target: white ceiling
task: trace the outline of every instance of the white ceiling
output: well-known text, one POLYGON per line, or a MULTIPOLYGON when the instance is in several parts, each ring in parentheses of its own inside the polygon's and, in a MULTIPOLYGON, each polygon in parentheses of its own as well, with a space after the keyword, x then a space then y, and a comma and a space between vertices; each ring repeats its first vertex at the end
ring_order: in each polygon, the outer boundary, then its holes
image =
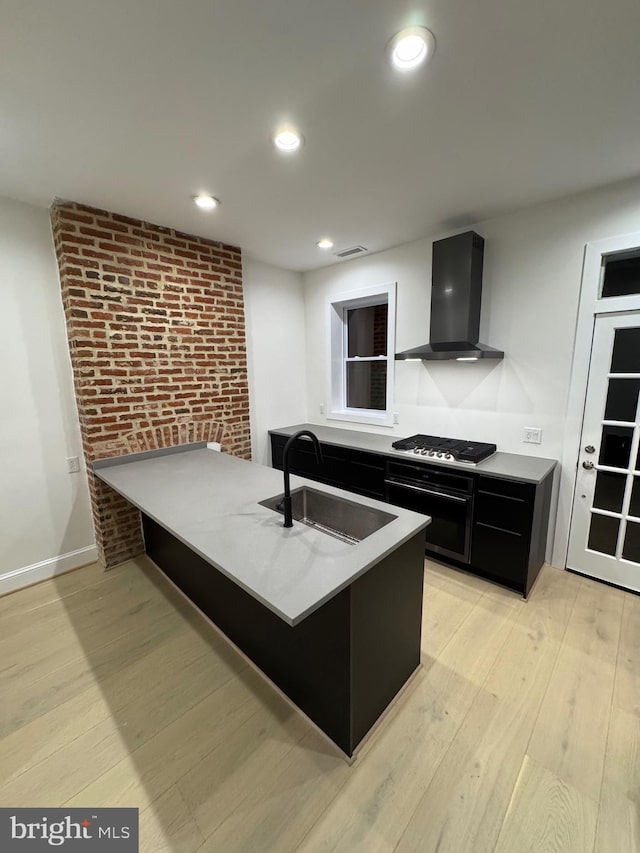
POLYGON ((314 246, 319 237, 331 235, 338 249, 360 243, 374 251, 526 205, 640 174, 640 2, 634 0, 261 0, 0 0, 0 194, 47 205, 56 195, 239 245, 256 258, 287 268, 305 270, 337 260, 314 246), (397 76, 385 62, 384 45, 399 28, 417 23, 429 26, 438 42, 432 62, 413 76, 397 76), (281 155, 269 144, 271 131, 284 120, 297 124, 307 139, 299 155, 281 155), (220 197, 223 206, 213 214, 197 211, 190 198, 202 190, 220 197))

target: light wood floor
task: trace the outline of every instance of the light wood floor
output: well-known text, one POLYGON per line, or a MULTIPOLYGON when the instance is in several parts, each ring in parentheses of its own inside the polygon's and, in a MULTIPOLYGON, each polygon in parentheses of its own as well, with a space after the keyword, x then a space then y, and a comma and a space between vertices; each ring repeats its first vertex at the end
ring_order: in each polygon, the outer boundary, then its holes
POLYGON ((546 566, 528 602, 503 589, 432 563, 426 563, 422 671, 351 766, 265 683, 163 579, 143 557, 106 574, 94 565, 0 599, 0 806, 132 806, 140 808, 141 851, 275 852, 358 851, 452 851, 636 853, 640 848, 640 598, 546 566))

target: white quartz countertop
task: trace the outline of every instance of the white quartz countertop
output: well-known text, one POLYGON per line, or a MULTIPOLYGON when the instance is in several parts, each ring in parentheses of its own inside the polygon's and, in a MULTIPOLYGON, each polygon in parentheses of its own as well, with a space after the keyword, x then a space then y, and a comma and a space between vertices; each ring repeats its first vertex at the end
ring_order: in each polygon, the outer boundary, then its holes
MULTIPOLYGON (((499 451, 490 457, 474 466, 464 462, 448 462, 393 449, 391 444, 401 437, 366 432, 354 429, 343 429, 322 425, 306 423, 269 430, 270 432, 287 437, 302 429, 308 429, 315 433, 321 442, 363 451, 382 454, 386 456, 417 463, 450 467, 485 475, 539 484, 556 467, 556 460, 540 457, 501 452, 499 451)), ((462 438, 474 438, 469 436, 458 436, 462 438)))
POLYGON ((349 544, 294 520, 293 528, 284 529, 281 514, 261 506, 259 502, 283 492, 283 472, 208 449, 202 445, 188 445, 180 452, 140 454, 95 462, 95 474, 102 480, 290 625, 295 625, 426 526, 431 520, 426 516, 291 475, 291 490, 303 485, 390 513, 395 519, 357 544, 349 544))

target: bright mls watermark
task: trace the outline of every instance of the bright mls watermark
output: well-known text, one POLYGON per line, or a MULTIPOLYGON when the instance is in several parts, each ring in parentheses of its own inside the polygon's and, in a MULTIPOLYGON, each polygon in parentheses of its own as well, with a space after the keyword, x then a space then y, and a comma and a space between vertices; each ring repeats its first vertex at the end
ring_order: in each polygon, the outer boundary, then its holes
POLYGON ((139 853, 138 827, 138 808, 96 808, 90 809, 66 808, 0 808, 0 851, 6 853, 38 853, 54 849, 91 853, 95 850, 101 853, 139 853))

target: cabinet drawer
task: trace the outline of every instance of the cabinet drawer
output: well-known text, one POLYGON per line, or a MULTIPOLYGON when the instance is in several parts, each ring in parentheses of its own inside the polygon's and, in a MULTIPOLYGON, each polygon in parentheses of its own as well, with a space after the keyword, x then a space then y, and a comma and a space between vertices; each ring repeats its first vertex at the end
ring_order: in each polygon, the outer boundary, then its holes
POLYGON ((487 524, 477 523, 473 525, 472 539, 471 558, 472 567, 491 576, 519 589, 524 589, 527 571, 528 559, 528 538, 518 533, 498 529, 487 524))
POLYGON ((477 477, 477 491, 487 492, 505 497, 510 497, 526 501, 532 501, 535 490, 535 485, 530 483, 493 477, 489 477, 481 475, 477 477))
POLYGON ((480 477, 476 486, 475 500, 474 521, 524 535, 528 535, 531 526, 535 493, 535 487, 524 484, 495 479, 480 477))
POLYGON ((476 491, 474 521, 501 528, 516 533, 527 534, 531 523, 531 511, 527 503, 520 499, 480 491, 476 491))
POLYGON ((300 442, 291 447, 289 453, 290 469, 291 473, 333 485, 339 485, 342 479, 345 465, 345 458, 331 446, 321 445, 322 455, 322 462, 318 463, 313 445, 309 442, 307 448, 306 443, 300 442))
MULTIPOLYGON (((345 451, 332 445, 321 444, 323 461, 320 465, 316 460, 315 450, 310 440, 301 439, 290 448, 289 455, 289 465, 290 473, 327 483, 340 486, 344 477, 345 467, 347 463, 345 451)), ((271 439, 272 453, 272 467, 282 470, 284 449, 288 438, 274 435, 271 439)))
POLYGON ((320 473, 321 466, 318 464, 315 453, 312 447, 308 450, 302 447, 301 442, 291 447, 289 453, 290 468, 291 472, 303 476, 310 476, 317 477, 320 473))
POLYGON ((349 450, 347 454, 348 465, 343 471, 342 477, 345 488, 358 492, 382 498, 384 493, 385 458, 364 452, 349 450))
POLYGON ((308 451, 312 457, 314 468, 319 478, 328 483, 339 486, 344 478, 344 472, 347 461, 345 451, 333 445, 321 444, 323 461, 319 466, 315 459, 315 455, 312 447, 308 451))

